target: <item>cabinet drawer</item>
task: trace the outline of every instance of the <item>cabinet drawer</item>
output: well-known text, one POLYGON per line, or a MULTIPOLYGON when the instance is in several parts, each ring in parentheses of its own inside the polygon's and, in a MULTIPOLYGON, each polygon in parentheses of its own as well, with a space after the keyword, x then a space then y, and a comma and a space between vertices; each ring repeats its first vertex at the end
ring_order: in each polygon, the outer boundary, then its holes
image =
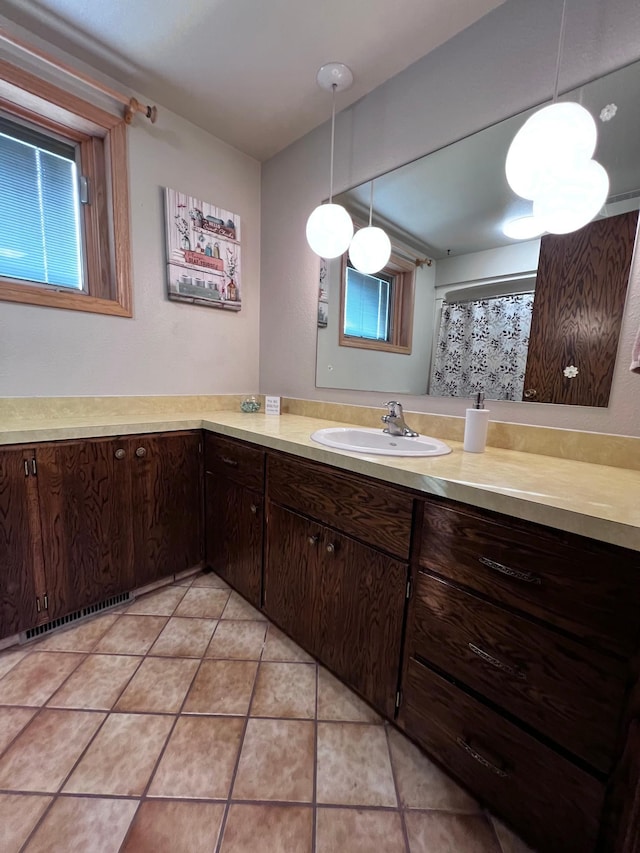
POLYGON ((364 541, 372 546, 406 559, 409 554, 413 501, 411 497, 388 486, 350 475, 328 467, 279 456, 269 456, 267 463, 267 483, 269 498, 273 501, 298 511, 364 541))
POLYGON ((555 624, 579 636, 593 641, 604 647, 627 654, 633 653, 637 645, 640 621, 640 556, 628 551, 522 522, 502 523, 495 518, 425 502, 419 560, 422 567, 456 581, 492 598, 555 624))
POLYGON ((617 661, 587 648, 552 631, 452 587, 436 578, 420 573, 414 598, 408 640, 408 652, 431 662, 518 717, 600 770, 609 771, 625 690, 625 668, 617 661))
POLYGON ((223 438, 216 435, 205 434, 205 449, 206 471, 222 475, 242 485, 262 492, 264 488, 264 465, 265 451, 261 449, 233 439, 223 438))
POLYGON ((408 734, 420 742, 430 754, 463 783, 481 800, 512 824, 535 848, 550 853, 590 853, 595 845, 604 793, 603 788, 597 780, 412 658, 408 664, 399 723, 408 734))

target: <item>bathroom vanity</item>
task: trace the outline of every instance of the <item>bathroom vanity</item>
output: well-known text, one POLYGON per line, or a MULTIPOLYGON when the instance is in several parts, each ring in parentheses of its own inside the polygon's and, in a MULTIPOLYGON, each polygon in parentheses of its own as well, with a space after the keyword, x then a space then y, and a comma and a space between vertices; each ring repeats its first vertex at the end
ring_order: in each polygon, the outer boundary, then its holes
POLYGON ((47 625, 205 561, 255 606, 410 737, 534 847, 542 851, 629 853, 637 852, 640 815, 640 735, 637 668, 640 620, 640 551, 614 540, 608 543, 570 530, 572 515, 540 502, 535 518, 555 513, 557 525, 520 517, 523 505, 507 497, 496 507, 489 489, 480 490, 475 504, 453 498, 454 488, 434 494, 438 473, 468 464, 462 454, 421 462, 401 460, 380 465, 345 454, 310 447, 310 442, 284 438, 286 420, 247 416, 253 421, 236 421, 225 413, 192 429, 146 434, 65 440, 8 445, 0 450, 0 636, 47 625), (253 432, 231 425, 251 422, 253 432))

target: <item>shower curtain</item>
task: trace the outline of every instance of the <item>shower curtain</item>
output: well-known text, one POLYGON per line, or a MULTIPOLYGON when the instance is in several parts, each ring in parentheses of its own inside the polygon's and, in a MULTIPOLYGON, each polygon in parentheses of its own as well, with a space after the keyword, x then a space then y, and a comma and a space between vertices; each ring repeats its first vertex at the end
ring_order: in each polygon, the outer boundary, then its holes
POLYGON ((429 393, 438 396, 459 396, 470 397, 482 390, 487 399, 506 400, 522 400, 534 293, 525 293, 474 301, 444 303, 429 393))

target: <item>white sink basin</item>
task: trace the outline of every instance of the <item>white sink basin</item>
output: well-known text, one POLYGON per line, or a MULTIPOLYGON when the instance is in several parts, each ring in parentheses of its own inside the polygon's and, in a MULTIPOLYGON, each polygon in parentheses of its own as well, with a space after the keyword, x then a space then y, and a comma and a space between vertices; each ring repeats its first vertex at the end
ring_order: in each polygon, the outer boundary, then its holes
POLYGON ((311 435, 311 439, 323 445, 347 451, 367 454, 410 457, 436 456, 450 453, 451 449, 448 445, 434 438, 421 435, 416 437, 394 436, 385 433, 380 429, 348 427, 337 427, 318 430, 311 435))

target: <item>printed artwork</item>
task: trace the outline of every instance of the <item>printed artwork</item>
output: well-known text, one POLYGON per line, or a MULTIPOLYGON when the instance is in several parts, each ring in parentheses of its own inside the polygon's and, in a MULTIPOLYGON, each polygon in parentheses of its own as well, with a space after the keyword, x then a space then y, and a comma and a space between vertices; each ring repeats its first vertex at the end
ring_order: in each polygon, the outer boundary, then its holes
POLYGON ((168 299, 227 310, 238 311, 242 308, 241 283, 241 246, 240 217, 229 211, 180 192, 165 188, 165 209, 168 295, 168 299))

